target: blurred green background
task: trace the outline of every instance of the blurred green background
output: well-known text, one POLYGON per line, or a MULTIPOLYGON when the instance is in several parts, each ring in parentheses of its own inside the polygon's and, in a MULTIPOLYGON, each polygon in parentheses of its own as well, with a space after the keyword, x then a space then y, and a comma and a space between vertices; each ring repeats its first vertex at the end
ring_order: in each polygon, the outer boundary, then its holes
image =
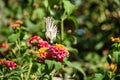
MULTIPOLYGON (((76 75, 78 75, 78 80, 79 78, 83 79, 84 74, 81 73, 85 73, 88 79, 88 80, 92 78, 94 74, 98 72, 105 71, 107 62, 106 61, 106 57, 109 53, 109 49, 111 48, 111 42, 110 37, 113 36, 115 37, 120 35, 120 0, 59 0, 9 0, 0 0, 0 43, 5 42, 6 42, 8 37, 12 31, 10 27, 16 20, 20 20, 24 21, 23 26, 25 26, 27 30, 30 35, 38 35, 46 39, 44 34, 45 30, 45 24, 43 18, 43 17, 48 16, 52 16, 57 24, 58 28, 60 28, 62 14, 64 14, 64 11, 68 12, 67 17, 64 21, 64 37, 62 41, 60 41, 60 31, 58 31, 58 33, 57 38, 55 42, 58 42, 64 44, 69 48, 70 54, 69 60, 78 67, 79 72, 76 72, 76 75), (70 5, 67 3, 62 3, 61 5, 61 1, 70 1, 70 5), (73 8, 73 4, 74 5, 74 9, 70 9, 73 8)), ((66 71, 67 74, 72 74, 72 72, 66 71)))

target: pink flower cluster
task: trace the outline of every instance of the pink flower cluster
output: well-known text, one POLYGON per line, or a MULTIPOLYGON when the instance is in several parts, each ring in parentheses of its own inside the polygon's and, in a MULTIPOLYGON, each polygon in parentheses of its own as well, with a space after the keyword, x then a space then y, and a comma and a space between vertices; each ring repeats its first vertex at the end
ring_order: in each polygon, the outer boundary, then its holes
POLYGON ((38 54, 41 56, 37 59, 41 62, 44 62, 44 60, 49 59, 49 60, 53 60, 53 59, 57 61, 62 62, 65 57, 69 55, 68 49, 63 45, 61 44, 56 44, 50 45, 47 41, 43 41, 39 36, 33 36, 31 39, 30 37, 29 44, 33 45, 34 44, 34 40, 37 41, 37 47, 39 47, 38 54))
POLYGON ((44 47, 49 48, 50 46, 48 42, 46 41, 39 41, 38 44, 39 47, 44 47))
POLYGON ((51 52, 49 52, 53 55, 51 56, 58 61, 62 62, 65 56, 67 56, 69 53, 67 49, 64 45, 60 44, 55 44, 51 46, 50 49, 51 52))
POLYGON ((2 64, 6 65, 6 67, 13 69, 15 69, 17 66, 17 64, 13 62, 8 60, 4 61, 1 59, 0 60, 0 64, 2 64))
POLYGON ((43 41, 42 38, 41 38, 38 36, 34 36, 29 39, 29 44, 34 45, 37 43, 37 44, 41 41, 43 41))
POLYGON ((7 60, 3 63, 8 67, 14 69, 17 67, 16 63, 15 63, 11 61, 7 60))

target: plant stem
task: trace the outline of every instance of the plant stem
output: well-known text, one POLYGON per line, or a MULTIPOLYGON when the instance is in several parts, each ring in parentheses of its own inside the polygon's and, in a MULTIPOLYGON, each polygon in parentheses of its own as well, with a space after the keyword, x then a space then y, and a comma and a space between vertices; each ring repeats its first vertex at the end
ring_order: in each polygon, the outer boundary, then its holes
POLYGON ((28 80, 29 78, 32 66, 32 59, 30 59, 29 67, 27 75, 25 80, 28 80))
POLYGON ((61 22, 61 41, 63 41, 64 37, 64 21, 62 17, 61 22))

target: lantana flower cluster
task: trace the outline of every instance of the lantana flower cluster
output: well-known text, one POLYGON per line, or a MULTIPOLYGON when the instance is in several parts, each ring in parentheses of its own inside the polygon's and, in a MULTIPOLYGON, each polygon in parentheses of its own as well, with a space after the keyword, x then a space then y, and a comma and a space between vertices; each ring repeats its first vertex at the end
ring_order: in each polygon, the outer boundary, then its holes
POLYGON ((116 37, 111 37, 111 41, 114 42, 120 42, 120 37, 114 38, 116 37))
POLYGON ((4 60, 0 59, 0 65, 6 65, 6 67, 13 69, 14 69, 18 66, 17 65, 15 62, 8 60, 2 61, 4 60))
POLYGON ((16 28, 20 27, 21 23, 22 24, 24 23, 20 20, 17 21, 13 24, 11 26, 12 28, 16 28))
POLYGON ((1 55, 4 56, 5 56, 7 51, 8 51, 9 47, 10 46, 6 43, 4 42, 0 44, 0 48, 4 49, 5 50, 1 51, 1 55))
POLYGON ((43 62, 47 59, 51 60, 55 60, 61 62, 65 59, 64 58, 68 56, 69 54, 68 50, 65 46, 61 44, 56 44, 58 43, 51 45, 46 41, 44 41, 41 37, 37 36, 34 36, 29 39, 29 44, 33 46, 37 46, 38 47, 38 51, 39 57, 37 59, 41 62, 43 62))

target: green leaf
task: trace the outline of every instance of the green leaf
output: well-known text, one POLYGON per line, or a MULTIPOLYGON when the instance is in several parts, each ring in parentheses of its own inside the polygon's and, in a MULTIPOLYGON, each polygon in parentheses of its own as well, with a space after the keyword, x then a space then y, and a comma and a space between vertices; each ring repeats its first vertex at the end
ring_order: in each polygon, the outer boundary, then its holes
POLYGON ((72 67, 77 70, 83 74, 84 78, 84 80, 86 80, 86 75, 84 71, 80 65, 81 64, 76 63, 72 63, 72 65, 76 65, 72 67))
POLYGON ((56 62, 55 60, 54 64, 55 66, 55 70, 57 70, 58 71, 61 67, 61 63, 60 62, 56 62))
POLYGON ((76 45, 74 44, 77 44, 77 38, 74 36, 70 36, 69 39, 72 43, 72 44, 76 45))
POLYGON ((73 21, 74 24, 76 29, 78 28, 78 22, 76 18, 77 17, 71 16, 69 16, 68 19, 73 21))
POLYGON ((109 64, 112 63, 112 59, 111 55, 108 55, 107 57, 107 61, 109 64))
POLYGON ((5 49, 6 48, 0 48, 0 52, 3 52, 5 49))
POLYGON ((45 62, 47 66, 48 70, 50 70, 51 71, 54 65, 52 64, 54 64, 53 61, 49 60, 45 60, 45 62))
POLYGON ((40 8, 38 8, 34 10, 32 17, 33 20, 37 18, 40 19, 41 19, 45 16, 45 12, 44 9, 40 8))
POLYGON ((37 72, 38 68, 38 64, 36 63, 34 63, 32 67, 31 73, 32 72, 33 73, 37 72))
POLYGON ((45 7, 46 8, 47 8, 49 4, 48 5, 48 0, 44 0, 43 3, 45 7))
POLYGON ((96 73, 93 79, 94 80, 103 80, 104 76, 102 74, 98 73, 97 75, 96 73))
POLYGON ((33 31, 36 26, 33 22, 32 24, 32 21, 28 18, 26 18, 25 23, 27 27, 28 25, 28 30, 31 31, 33 31))
POLYGON ((19 37, 20 36, 18 32, 17 34, 13 34, 8 37, 9 42, 13 42, 17 41, 17 40, 19 37))
POLYGON ((69 67, 75 67, 73 65, 70 61, 64 60, 64 63, 69 67))
POLYGON ((13 69, 13 72, 21 74, 22 73, 26 71, 22 68, 20 67, 16 67, 18 68, 13 69))
POLYGON ((66 13, 69 15, 72 13, 75 8, 75 6, 71 3, 69 3, 71 2, 67 0, 63 0, 64 8, 66 13))
POLYGON ((70 61, 64 60, 64 62, 67 66, 75 69, 82 73, 84 77, 84 80, 86 80, 86 75, 84 71, 78 63, 71 63, 70 61))
POLYGON ((110 71, 108 71, 107 74, 110 79, 112 78, 114 73, 110 71))
POLYGON ((113 51, 113 56, 115 60, 115 61, 117 64, 120 60, 119 61, 120 52, 116 51, 113 51))
POLYGON ((78 50, 77 49, 72 47, 68 47, 68 50, 73 53, 76 54, 78 54, 78 50))
POLYGON ((98 50, 102 48, 104 44, 103 42, 100 42, 96 44, 95 49, 96 50, 98 50))
POLYGON ((10 76, 8 80, 21 80, 19 76, 10 76))

